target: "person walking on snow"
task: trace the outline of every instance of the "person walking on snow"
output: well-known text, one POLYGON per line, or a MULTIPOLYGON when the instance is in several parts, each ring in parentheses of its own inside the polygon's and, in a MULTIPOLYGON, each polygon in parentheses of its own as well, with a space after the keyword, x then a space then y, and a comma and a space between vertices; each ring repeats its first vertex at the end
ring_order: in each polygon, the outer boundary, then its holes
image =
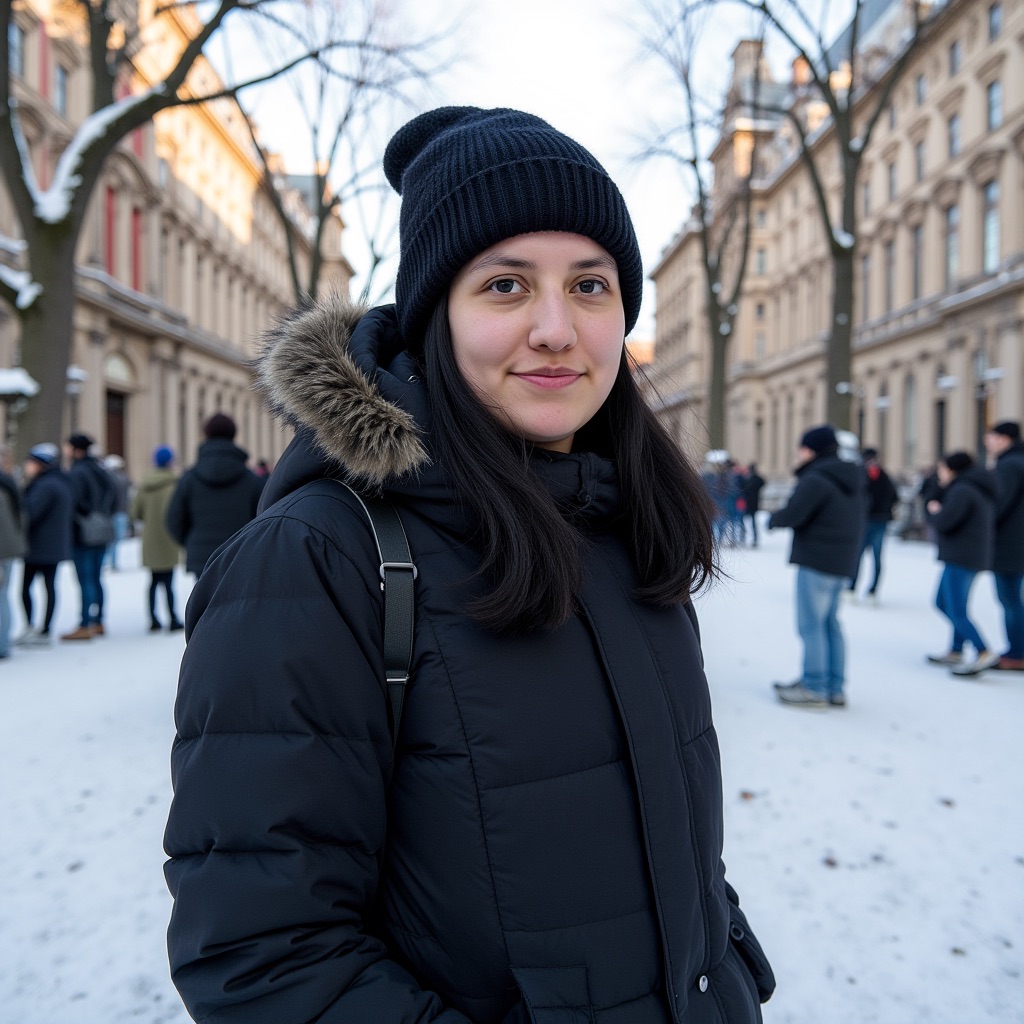
POLYGON ((132 501, 131 516, 133 520, 142 522, 142 565, 150 570, 149 602, 150 632, 156 632, 163 628, 156 611, 158 589, 162 587, 165 595, 170 631, 182 630, 184 626, 177 614, 173 584, 173 575, 180 558, 180 549, 165 527, 166 512, 178 479, 172 468, 173 452, 167 445, 156 448, 153 458, 154 466, 141 480, 132 501))
POLYGON ((1024 446, 1020 439, 1020 424, 1014 421, 1003 421, 995 425, 984 436, 985 449, 995 460, 994 469, 998 487, 996 514, 996 533, 992 567, 998 600, 1003 608, 1008 647, 992 669, 1011 671, 1024 671, 1024 599, 1021 594, 1024 583, 1024 446))
POLYGON ((969 615, 968 609, 970 592, 977 574, 991 568, 994 547, 997 486, 994 475, 977 465, 970 453, 959 451, 943 457, 937 465, 938 481, 944 489, 941 500, 931 499, 927 506, 928 519, 936 531, 939 560, 945 563, 935 599, 936 607, 952 624, 952 639, 949 652, 941 655, 929 655, 927 661, 950 668, 955 675, 972 676, 990 668, 999 660, 999 655, 988 647, 969 615), (966 642, 971 642, 977 655, 973 661, 964 661, 963 650, 966 642))
POLYGON ((437 109, 413 119, 388 143, 386 176, 402 196, 396 305, 365 311, 336 296, 285 315, 269 336, 258 374, 270 402, 297 430, 265 489, 262 513, 214 555, 190 597, 178 697, 166 874, 174 900, 168 939, 172 976, 192 1016, 205 1021, 527 1024, 541 1020, 756 1024, 775 979, 725 877, 720 764, 691 593, 715 571, 710 502, 692 468, 642 399, 623 344, 639 313, 643 275, 638 244, 621 194, 590 152, 540 119, 517 110, 437 109), (417 571, 408 570, 412 663, 404 716, 388 715, 380 557, 364 507, 339 477, 364 495, 383 495, 401 521, 417 571))
POLYGON ((862 453, 863 463, 866 476, 866 488, 867 508, 865 530, 856 568, 848 588, 850 594, 856 594, 857 581, 864 556, 868 549, 872 551, 874 566, 873 580, 867 594, 870 601, 876 599, 881 574, 883 545, 889 522, 893 520, 893 511, 898 498, 897 490, 891 479, 878 462, 877 449, 867 448, 862 453))
POLYGON ((766 482, 764 478, 759 474, 757 464, 751 463, 745 476, 741 494, 744 504, 743 516, 745 520, 749 518, 752 538, 751 546, 757 548, 758 544, 757 515, 760 510, 760 496, 766 482))
POLYGON ((804 646, 803 666, 800 678, 794 682, 773 684, 778 698, 785 704, 812 708, 845 707, 845 641, 838 616, 841 589, 855 572, 864 523, 864 475, 861 466, 839 459, 837 438, 832 426, 825 425, 809 429, 800 440, 797 485, 786 506, 771 515, 768 529, 790 528, 794 531, 789 562, 797 565, 796 594, 797 629, 804 646))
POLYGON ((15 559, 24 556, 26 549, 26 544, 22 518, 22 503, 18 488, 10 472, 10 455, 7 447, 0 447, 0 518, 0 658, 8 658, 10 651, 11 611, 9 592, 10 581, 15 559))

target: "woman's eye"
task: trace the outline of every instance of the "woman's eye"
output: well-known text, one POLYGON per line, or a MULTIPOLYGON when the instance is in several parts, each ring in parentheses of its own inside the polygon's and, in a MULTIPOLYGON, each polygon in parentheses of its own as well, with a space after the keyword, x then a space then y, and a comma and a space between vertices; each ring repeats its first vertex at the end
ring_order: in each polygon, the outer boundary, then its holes
POLYGON ((521 285, 515 279, 498 279, 490 284, 490 289, 500 294, 515 294, 523 290, 521 285))
POLYGON ((603 282, 596 280, 589 279, 579 283, 577 286, 580 292, 587 295, 596 295, 604 292, 605 286, 603 282))

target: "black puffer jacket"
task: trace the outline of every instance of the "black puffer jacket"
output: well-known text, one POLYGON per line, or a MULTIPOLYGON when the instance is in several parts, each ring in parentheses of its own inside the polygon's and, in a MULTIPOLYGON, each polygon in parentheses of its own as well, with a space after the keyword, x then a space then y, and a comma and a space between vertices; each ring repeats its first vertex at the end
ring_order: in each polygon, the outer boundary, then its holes
POLYGON ((789 527, 794 531, 789 562, 837 576, 852 577, 856 571, 863 533, 866 504, 865 495, 865 473, 860 466, 840 460, 836 455, 820 455, 797 469, 798 483, 786 506, 773 514, 769 521, 769 528, 789 527))
POLYGON ((73 490, 67 475, 58 468, 43 469, 28 484, 22 497, 28 525, 27 530, 28 549, 25 555, 26 563, 42 565, 55 565, 72 557, 74 507, 75 503, 73 490))
POLYGON ((185 548, 187 571, 201 575, 209 558, 220 545, 256 516, 263 484, 246 465, 248 454, 226 438, 212 438, 199 445, 197 463, 184 473, 178 483, 167 509, 165 524, 168 531, 177 543, 185 548))
POLYGON ((972 467, 959 474, 944 490, 941 511, 928 517, 937 534, 938 560, 977 571, 991 570, 994 544, 997 485, 993 474, 981 467, 972 467))
POLYGON ((437 466, 425 463, 417 426, 430 446, 424 388, 408 355, 399 351, 393 306, 370 312, 358 324, 350 309, 315 308, 283 329, 262 367, 276 403, 305 425, 273 473, 265 498, 271 505, 214 557, 189 601, 173 755, 174 797, 166 833, 167 878, 175 903, 168 935, 172 976, 193 1016, 211 1023, 276 1024, 366 1022, 684 1024, 745 1024, 760 1020, 755 975, 766 998, 775 982, 723 876, 720 763, 693 610, 640 605, 630 595, 637 582, 616 529, 622 511, 614 465, 592 454, 538 454, 534 468, 589 537, 588 573, 577 616, 557 630, 511 639, 485 632, 463 612, 479 562, 470 531, 437 466), (332 480, 342 467, 382 486, 400 512, 418 568, 413 678, 394 753, 382 680, 380 563, 368 522, 354 496, 332 480))
POLYGON ((1018 442, 998 457, 995 467, 998 489, 995 545, 992 568, 996 572, 1012 574, 1024 574, 1024 444, 1018 442))

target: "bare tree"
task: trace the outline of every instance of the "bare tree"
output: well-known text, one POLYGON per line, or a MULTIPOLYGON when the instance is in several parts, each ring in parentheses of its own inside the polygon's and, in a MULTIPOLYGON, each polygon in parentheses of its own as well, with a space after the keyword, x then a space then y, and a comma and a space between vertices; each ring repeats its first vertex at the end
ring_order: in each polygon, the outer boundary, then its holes
POLYGON ((645 148, 643 157, 666 156, 685 169, 697 196, 692 211, 700 241, 705 289, 705 312, 710 350, 707 385, 708 406, 706 428, 711 449, 726 448, 725 396, 729 350, 747 266, 750 245, 752 184, 757 164, 757 131, 751 129, 751 144, 742 173, 716 176, 707 151, 717 137, 725 137, 743 117, 754 126, 758 116, 761 75, 760 41, 752 79, 735 84, 723 103, 715 108, 695 90, 695 60, 701 40, 705 11, 682 0, 659 3, 650 0, 645 7, 648 25, 643 35, 644 48, 668 71, 681 94, 680 120, 659 132, 645 148))
MULTIPOLYGON (((895 39, 887 46, 863 47, 865 0, 853 0, 852 13, 844 30, 831 45, 827 43, 829 3, 823 0, 820 23, 815 25, 803 0, 725 0, 757 13, 796 55, 806 81, 788 103, 773 112, 788 119, 810 181, 831 254, 833 277, 832 314, 826 354, 827 418, 834 426, 851 429, 851 364, 854 303, 854 252, 857 240, 857 182, 863 156, 895 88, 918 48, 929 21, 924 18, 930 6, 917 0, 891 5, 889 10, 903 22, 891 28, 895 39), (825 169, 838 155, 839 203, 830 202, 825 169), (825 103, 828 113, 825 123, 811 127, 806 116, 809 99, 825 103)), ((718 9, 724 0, 709 0, 718 9)))
MULTIPOLYGON (((343 38, 355 44, 331 51, 288 78, 296 127, 301 124, 301 137, 308 149, 303 164, 311 167, 310 173, 301 175, 305 217, 290 204, 299 175, 288 175, 257 137, 253 117, 245 117, 264 165, 266 188, 286 234, 293 289, 298 304, 316 299, 320 285, 326 227, 343 207, 360 221, 369 265, 363 278, 360 301, 370 301, 377 272, 387 256, 395 218, 385 215, 391 190, 383 176, 379 158, 398 109, 412 109, 413 97, 448 62, 438 49, 449 37, 447 30, 414 39, 404 27, 407 22, 391 0, 352 0, 342 5, 310 5, 290 29, 303 50, 321 51, 326 40, 343 38), (310 257, 302 259, 305 248, 299 244, 299 234, 304 234, 310 257)), ((260 44, 270 63, 282 61, 280 33, 260 31, 260 44)))
POLYGON ((223 0, 203 5, 168 0, 153 9, 154 23, 164 19, 169 37, 182 39, 181 48, 162 77, 145 90, 117 98, 138 80, 141 51, 146 47, 146 26, 137 22, 137 5, 120 0, 63 0, 60 13, 87 39, 92 112, 70 139, 58 161, 52 183, 44 190, 36 179, 12 81, 7 40, 12 17, 12 2, 3 0, 0 4, 0 145, 0 167, 22 235, 21 239, 0 239, 0 250, 21 260, 22 270, 0 261, 0 297, 14 307, 21 326, 21 364, 41 384, 38 396, 31 400, 21 422, 21 436, 29 438, 54 437, 60 432, 65 391, 65 375, 71 350, 76 247, 92 195, 106 162, 123 138, 167 108, 204 103, 222 97, 237 97, 240 91, 279 76, 344 44, 344 40, 330 40, 321 51, 305 51, 296 46, 274 66, 265 66, 245 78, 204 91, 199 80, 205 52, 230 16, 266 19, 284 31, 288 24, 286 5, 266 0, 223 0))

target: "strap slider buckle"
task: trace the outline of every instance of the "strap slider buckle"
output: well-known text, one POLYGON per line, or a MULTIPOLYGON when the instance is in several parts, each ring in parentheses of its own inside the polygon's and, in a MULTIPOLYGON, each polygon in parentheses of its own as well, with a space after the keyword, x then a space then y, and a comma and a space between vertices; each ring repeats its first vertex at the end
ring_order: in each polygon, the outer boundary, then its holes
POLYGON ((411 562, 397 562, 385 561, 380 564, 379 572, 382 583, 385 579, 385 570, 411 570, 414 581, 418 576, 418 571, 416 565, 411 562))

